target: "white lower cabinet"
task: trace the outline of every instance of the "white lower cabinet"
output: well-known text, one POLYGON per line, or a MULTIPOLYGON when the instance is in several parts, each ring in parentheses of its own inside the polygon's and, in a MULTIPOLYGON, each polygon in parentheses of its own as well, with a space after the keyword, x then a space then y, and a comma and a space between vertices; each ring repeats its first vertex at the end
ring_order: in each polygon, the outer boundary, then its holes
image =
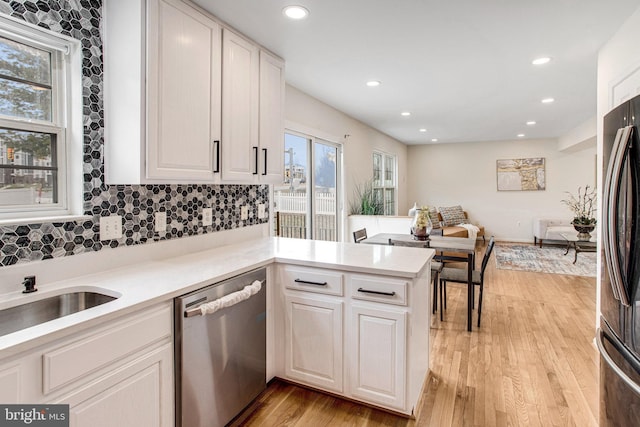
POLYGON ((129 426, 168 427, 173 425, 173 370, 172 358, 173 354, 172 344, 165 344, 159 348, 99 379, 59 399, 58 403, 70 404, 70 426, 108 427, 113 426, 129 426))
POLYGON ((174 425, 173 347, 172 334, 173 308, 171 302, 167 302, 67 336, 21 353, 0 362, 0 401, 7 403, 42 404, 70 404, 70 426, 75 427, 98 427, 102 426, 135 427, 169 427, 174 425))
POLYGON ((7 404, 15 404, 20 401, 21 385, 21 371, 19 363, 12 363, 0 368, 0 402, 7 404))
POLYGON ((416 278, 409 279, 372 274, 352 273, 329 269, 281 265, 278 271, 279 295, 275 297, 276 339, 284 353, 284 360, 276 372, 288 380, 329 391, 349 398, 409 415, 413 413, 425 382, 429 361, 428 345, 430 310, 429 294, 430 286, 429 269, 416 278))
POLYGON ((301 381, 307 384, 331 391, 343 392, 343 356, 342 347, 343 325, 343 302, 338 299, 311 297, 285 295, 286 310, 285 323, 285 373, 288 378, 301 381))
POLYGON ((347 348, 349 356, 349 384, 350 394, 354 397, 385 406, 404 410, 405 402, 406 350, 407 341, 406 336, 407 312, 402 310, 376 307, 372 305, 366 306, 362 304, 353 303, 350 307, 350 313, 347 348))

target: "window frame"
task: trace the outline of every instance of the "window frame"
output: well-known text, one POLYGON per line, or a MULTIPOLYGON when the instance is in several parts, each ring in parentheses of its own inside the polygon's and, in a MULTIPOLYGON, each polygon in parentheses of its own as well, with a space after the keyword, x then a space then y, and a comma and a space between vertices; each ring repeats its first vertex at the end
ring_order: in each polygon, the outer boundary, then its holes
POLYGON ((383 207, 383 215, 397 215, 397 196, 398 192, 397 185, 398 180, 397 177, 397 167, 398 163, 396 155, 378 150, 373 150, 372 159, 372 187, 374 191, 380 190, 382 194, 381 200, 383 207), (388 171, 387 163, 391 159, 393 167, 391 176, 392 176, 391 184, 388 184, 388 180, 386 178, 388 171), (380 156, 380 179, 376 181, 376 156, 380 156), (387 195, 389 191, 392 191, 393 195, 392 199, 393 207, 392 211, 389 211, 388 206, 387 195))
POLYGON ((40 222, 48 220, 65 220, 75 218, 86 218, 81 214, 82 198, 82 143, 83 139, 82 118, 82 57, 80 41, 16 19, 0 13, 0 36, 21 44, 47 51, 51 54, 51 121, 0 115, 0 128, 29 132, 46 133, 55 137, 55 160, 52 153, 51 163, 57 165, 57 202, 40 207, 36 205, 22 205, 0 206, 0 224, 12 224, 28 222, 40 222))

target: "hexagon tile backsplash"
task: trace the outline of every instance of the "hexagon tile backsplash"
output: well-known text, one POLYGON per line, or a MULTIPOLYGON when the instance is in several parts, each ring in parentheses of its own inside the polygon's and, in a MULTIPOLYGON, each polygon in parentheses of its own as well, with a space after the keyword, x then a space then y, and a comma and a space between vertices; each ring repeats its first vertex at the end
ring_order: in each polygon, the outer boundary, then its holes
POLYGON ((0 266, 66 256, 109 247, 113 248, 237 228, 267 222, 269 219, 257 219, 257 207, 260 203, 268 206, 269 188, 265 185, 127 185, 111 186, 104 184, 103 145, 102 41, 100 36, 101 0, 52 0, 46 1, 0 0, 0 12, 81 40, 83 48, 83 109, 84 139, 83 146, 84 214, 93 216, 91 220, 80 222, 42 223, 14 226, 0 226, 0 266), (99 235, 99 218, 107 215, 119 215, 123 217, 123 235, 120 239, 101 241, 99 235), (166 232, 160 233, 154 232, 153 212, 166 211, 168 224, 166 232), (213 211, 213 225, 202 226, 201 212, 203 207, 211 207, 213 211), (240 220, 240 207, 247 204, 252 212, 248 220, 240 220))

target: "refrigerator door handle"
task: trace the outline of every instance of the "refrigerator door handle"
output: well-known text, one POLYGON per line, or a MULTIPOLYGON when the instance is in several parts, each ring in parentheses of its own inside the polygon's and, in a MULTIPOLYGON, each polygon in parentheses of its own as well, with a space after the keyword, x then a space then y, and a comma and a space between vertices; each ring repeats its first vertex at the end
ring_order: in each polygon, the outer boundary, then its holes
POLYGON ((617 191, 620 181, 620 176, 625 158, 624 154, 626 150, 633 131, 633 126, 628 126, 618 130, 615 140, 611 158, 608 166, 603 197, 605 205, 603 206, 607 220, 605 226, 602 228, 604 236, 603 242, 607 267, 611 281, 614 297, 626 306, 630 305, 629 299, 623 285, 620 269, 620 262, 616 248, 616 210, 618 198, 617 191))
MULTIPOLYGON (((601 356, 607 364, 623 382, 639 396, 640 396, 640 386, 636 383, 618 366, 605 349, 603 341, 606 337, 610 343, 611 340, 607 338, 602 330, 598 328, 596 340, 596 343, 601 356)), ((626 359, 631 356, 626 354, 625 350, 617 347, 612 341, 613 346, 617 348, 626 359)))

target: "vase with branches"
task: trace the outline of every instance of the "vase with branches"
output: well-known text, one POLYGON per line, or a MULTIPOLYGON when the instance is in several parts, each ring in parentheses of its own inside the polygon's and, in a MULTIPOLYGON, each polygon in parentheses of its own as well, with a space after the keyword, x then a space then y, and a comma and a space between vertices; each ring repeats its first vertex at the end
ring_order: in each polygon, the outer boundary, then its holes
POLYGON ((590 233, 595 229, 596 221, 596 199, 597 195, 596 190, 588 185, 583 188, 579 186, 577 195, 567 192, 568 198, 561 201, 570 208, 574 215, 572 222, 573 226, 578 232, 578 238, 582 240, 587 240, 591 238, 590 233))

